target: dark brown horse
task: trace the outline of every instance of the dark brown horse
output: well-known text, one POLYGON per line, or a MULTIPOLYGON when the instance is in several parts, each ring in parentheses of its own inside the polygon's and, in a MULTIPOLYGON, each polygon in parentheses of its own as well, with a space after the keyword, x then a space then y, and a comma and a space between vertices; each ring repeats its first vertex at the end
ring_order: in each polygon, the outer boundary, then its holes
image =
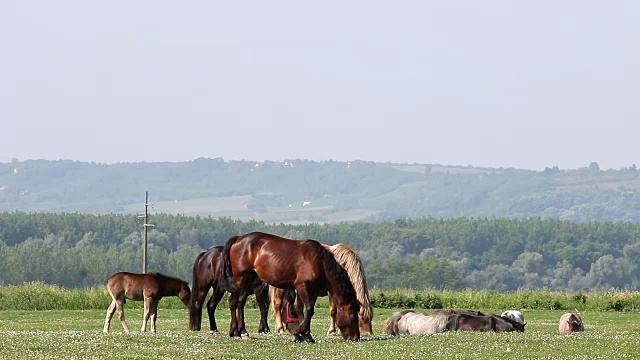
POLYGON ((156 326, 158 303, 162 297, 171 296, 178 296, 186 306, 188 306, 191 294, 188 283, 182 280, 157 273, 140 274, 125 272, 120 272, 111 276, 107 282, 107 289, 113 300, 107 310, 103 333, 108 333, 112 317, 117 310, 119 319, 123 327, 125 332, 129 333, 129 328, 125 320, 124 305, 127 299, 140 301, 144 301, 144 314, 141 332, 146 332, 147 322, 151 316, 151 328, 152 332, 156 332, 156 326))
MULTIPOLYGON (((225 293, 225 289, 220 284, 219 280, 223 273, 222 259, 221 255, 223 246, 210 247, 207 251, 199 254, 195 261, 193 268, 192 297, 189 306, 189 326, 190 330, 200 331, 201 327, 202 310, 204 301, 211 287, 214 292, 207 303, 207 307, 210 329, 211 332, 218 332, 215 316, 215 311, 217 306, 222 299, 225 293)), ((248 296, 252 294, 256 294, 256 300, 259 307, 261 316, 259 328, 259 333, 268 333, 270 330, 267 322, 269 302, 268 285, 258 279, 254 283, 251 291, 243 289, 231 293, 229 303, 245 303, 248 296)))
MULTIPOLYGON (((328 292, 337 306, 337 325, 344 339, 356 341, 360 338, 358 322, 359 303, 354 289, 345 270, 340 266, 331 253, 315 240, 292 240, 265 233, 255 232, 245 235, 232 237, 224 246, 223 253, 225 286, 230 290, 250 287, 258 277, 270 285, 286 289, 295 289, 300 300, 304 305, 304 316, 294 333, 296 341, 314 342, 309 329, 317 298, 328 292)), ((237 325, 239 334, 248 336, 244 323, 244 308, 239 306, 236 320, 232 311, 231 323, 237 325)))
POLYGON ((449 331, 455 331, 459 330, 468 331, 477 331, 484 332, 488 331, 501 332, 509 332, 514 331, 523 332, 525 326, 509 318, 498 316, 494 314, 483 316, 472 315, 467 313, 458 313, 456 314, 451 314, 447 322, 446 329, 449 331))

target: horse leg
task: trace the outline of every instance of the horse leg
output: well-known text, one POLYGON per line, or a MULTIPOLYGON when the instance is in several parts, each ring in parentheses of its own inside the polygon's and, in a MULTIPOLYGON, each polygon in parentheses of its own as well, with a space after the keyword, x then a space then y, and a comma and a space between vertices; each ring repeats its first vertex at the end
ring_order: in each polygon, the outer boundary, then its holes
MULTIPOLYGON (((298 295, 298 303, 302 302, 304 305, 304 316, 297 328, 294 332, 295 340, 299 342, 305 341, 310 343, 314 343, 316 341, 311 337, 310 325, 312 317, 314 314, 314 310, 317 297, 309 294, 305 286, 300 286, 296 288, 298 295)), ((300 307, 301 303, 297 306, 300 307)))
POLYGON ((126 322, 125 318, 124 305, 124 298, 115 300, 116 302, 116 307, 118 316, 121 323, 123 327, 125 332, 128 333, 130 332, 128 325, 126 322))
POLYGON ((237 317, 238 331, 242 339, 249 339, 250 337, 246 329, 244 317, 244 309, 249 293, 246 291, 241 291, 239 298, 238 296, 237 309, 237 317))
POLYGON ((240 334, 238 328, 237 312, 238 304, 238 300, 239 294, 237 290, 236 292, 232 292, 229 298, 230 316, 230 326, 229 337, 240 337, 240 334))
POLYGON ((329 295, 329 309, 330 313, 329 322, 329 328, 327 334, 328 335, 333 335, 336 333, 336 329, 335 324, 337 313, 337 308, 333 300, 331 295, 329 295))
POLYGON ((256 301, 259 307, 260 312, 260 316, 259 333, 264 334, 270 332, 267 319, 268 318, 269 302, 269 289, 267 285, 262 284, 262 280, 259 286, 254 287, 254 292, 256 297, 256 301))
POLYGON ((204 286, 198 289, 197 293, 193 294, 194 300, 190 302, 189 313, 189 319, 190 329, 196 331, 201 331, 202 306, 208 292, 209 288, 208 286, 204 286))
POLYGON ((276 328, 275 332, 278 334, 284 334, 284 329, 285 327, 282 319, 282 315, 281 310, 283 305, 282 302, 283 290, 278 288, 277 287, 273 293, 273 297, 272 301, 273 303, 276 328))
POLYGON ((144 297, 144 307, 143 322, 141 328, 141 333, 145 333, 146 332, 147 324, 148 321, 150 316, 150 312, 151 306, 153 301, 151 297, 144 297))
POLYGON ((116 310, 116 301, 117 300, 113 299, 108 308, 106 314, 105 322, 103 331, 104 333, 108 333, 109 332, 110 324, 112 318, 116 310))
POLYGON ((215 311, 219 303, 224 296, 225 290, 217 286, 213 286, 213 293, 209 300, 207 304, 207 309, 210 326, 210 333, 217 333, 218 331, 217 324, 215 318, 215 311))
POLYGON ((156 327, 157 315, 159 299, 155 299, 157 300, 152 301, 150 308, 151 318, 151 331, 156 334, 156 327))

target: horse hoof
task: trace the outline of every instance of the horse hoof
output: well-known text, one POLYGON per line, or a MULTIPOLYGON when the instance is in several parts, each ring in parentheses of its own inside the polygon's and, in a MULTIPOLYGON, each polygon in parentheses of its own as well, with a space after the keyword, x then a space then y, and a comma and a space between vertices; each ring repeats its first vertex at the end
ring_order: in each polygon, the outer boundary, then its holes
POLYGON ((219 333, 218 330, 210 330, 210 332, 208 333, 213 334, 218 334, 219 333))
POLYGON ((245 340, 250 339, 250 335, 247 333, 245 333, 241 335, 241 339, 245 340))
POLYGON ((315 340, 310 336, 306 338, 305 337, 305 342, 310 343, 315 343, 315 340))

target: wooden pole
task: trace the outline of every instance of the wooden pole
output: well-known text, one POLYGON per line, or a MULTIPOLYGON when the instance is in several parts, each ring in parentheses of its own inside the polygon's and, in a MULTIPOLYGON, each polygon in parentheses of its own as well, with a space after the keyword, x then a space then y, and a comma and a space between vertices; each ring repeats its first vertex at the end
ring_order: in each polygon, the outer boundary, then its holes
POLYGON ((147 249, 148 227, 154 227, 154 225, 148 223, 148 207, 153 204, 149 204, 148 199, 148 191, 145 191, 145 201, 144 205, 145 207, 145 211, 144 215, 139 215, 138 218, 144 218, 143 243, 143 266, 142 271, 145 275, 147 272, 147 263, 148 265, 147 256, 147 249))
POLYGON ((148 218, 148 191, 145 191, 145 205, 144 203, 145 209, 144 221, 143 242, 143 274, 147 274, 147 244, 148 226, 147 222, 148 218))

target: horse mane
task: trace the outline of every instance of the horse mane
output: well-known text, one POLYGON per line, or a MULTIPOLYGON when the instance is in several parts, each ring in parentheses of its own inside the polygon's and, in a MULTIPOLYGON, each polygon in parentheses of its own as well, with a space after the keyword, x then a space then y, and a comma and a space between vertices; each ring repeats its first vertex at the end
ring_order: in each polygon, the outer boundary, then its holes
POLYGON ((364 267, 360 258, 357 253, 345 244, 338 244, 330 246, 323 243, 323 247, 331 252, 338 263, 345 269, 354 289, 356 293, 356 296, 361 305, 361 310, 363 317, 370 319, 373 317, 373 311, 369 295, 368 287, 364 270, 364 267))
POLYGON ((188 282, 176 277, 171 276, 156 272, 147 273, 150 275, 161 278, 165 280, 175 281, 177 282, 184 283, 188 285, 188 282))
POLYGON ((347 272, 338 262, 330 251, 325 248, 322 244, 315 240, 307 240, 307 242, 315 244, 318 252, 319 258, 324 268, 325 274, 335 279, 335 284, 343 294, 343 297, 347 299, 351 299, 355 300, 353 305, 357 306, 359 313, 360 304, 357 298, 356 292, 347 272))
POLYGON ((240 236, 233 236, 226 242, 223 248, 222 253, 223 269, 223 273, 220 280, 221 284, 226 291, 232 292, 237 289, 237 287, 234 282, 230 256, 230 250, 232 245, 237 242, 240 236))

